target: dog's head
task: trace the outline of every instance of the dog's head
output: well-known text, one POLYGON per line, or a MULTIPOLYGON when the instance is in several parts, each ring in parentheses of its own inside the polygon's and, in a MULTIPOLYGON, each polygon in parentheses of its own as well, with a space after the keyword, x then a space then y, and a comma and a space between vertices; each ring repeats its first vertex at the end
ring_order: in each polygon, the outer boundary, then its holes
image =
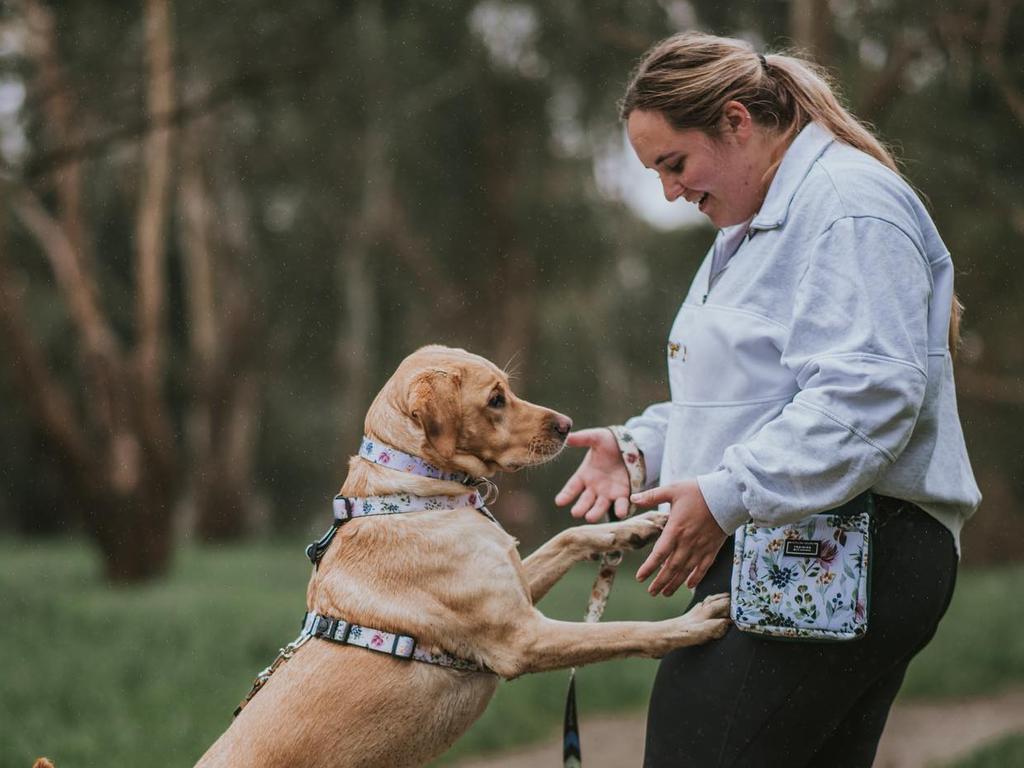
POLYGON ((488 360, 463 350, 434 345, 422 348, 405 359, 371 405, 365 423, 366 434, 402 450, 422 457, 443 468, 464 471, 476 476, 489 476, 498 471, 513 471, 549 460, 560 452, 572 425, 571 419, 552 410, 535 405, 515 396, 504 372, 488 360))

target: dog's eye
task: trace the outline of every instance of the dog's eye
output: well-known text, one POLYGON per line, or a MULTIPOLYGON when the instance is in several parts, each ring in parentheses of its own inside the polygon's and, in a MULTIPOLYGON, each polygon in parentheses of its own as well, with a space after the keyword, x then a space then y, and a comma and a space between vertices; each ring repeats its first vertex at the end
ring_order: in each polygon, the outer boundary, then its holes
POLYGON ((506 400, 504 396, 501 392, 497 392, 493 394, 488 402, 488 406, 492 408, 503 408, 506 404, 506 400))

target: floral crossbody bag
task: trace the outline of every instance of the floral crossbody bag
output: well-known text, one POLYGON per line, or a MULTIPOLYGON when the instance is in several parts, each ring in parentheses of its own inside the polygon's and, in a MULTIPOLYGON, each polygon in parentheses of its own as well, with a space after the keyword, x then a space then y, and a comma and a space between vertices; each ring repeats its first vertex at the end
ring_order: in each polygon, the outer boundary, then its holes
POLYGON ((792 640, 845 641, 862 637, 868 629, 871 552, 870 547, 871 519, 874 509, 874 496, 867 491, 840 507, 782 526, 762 527, 749 523, 736 530, 731 589, 731 617, 736 626, 743 631, 792 640))

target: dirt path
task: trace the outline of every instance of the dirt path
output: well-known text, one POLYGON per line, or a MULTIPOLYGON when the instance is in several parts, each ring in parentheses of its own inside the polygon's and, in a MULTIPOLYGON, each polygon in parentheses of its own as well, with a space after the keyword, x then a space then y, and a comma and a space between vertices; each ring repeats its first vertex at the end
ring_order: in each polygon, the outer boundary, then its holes
MULTIPOLYGON (((894 706, 881 742, 874 768, 919 768, 947 764, 965 756, 985 743, 1004 735, 1024 731, 1024 688, 993 697, 964 699, 937 703, 905 703, 894 706)), ((586 768, 631 768, 638 765, 642 750, 645 724, 642 716, 613 717, 584 717, 581 723, 581 737, 586 768)), ((560 739, 551 739, 541 745, 487 759, 459 763, 457 768, 539 768, 561 765, 560 739)))

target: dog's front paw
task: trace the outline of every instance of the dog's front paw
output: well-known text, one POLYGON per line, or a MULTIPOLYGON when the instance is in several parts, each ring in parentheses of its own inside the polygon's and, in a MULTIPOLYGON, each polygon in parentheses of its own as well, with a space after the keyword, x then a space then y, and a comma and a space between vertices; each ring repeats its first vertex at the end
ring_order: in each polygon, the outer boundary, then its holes
POLYGON ((668 514, 654 510, 617 523, 611 523, 615 543, 613 549, 639 549, 657 539, 668 520, 668 514))
POLYGON ((709 596, 691 609, 686 615, 693 618, 696 621, 702 621, 712 619, 727 618, 730 613, 730 597, 728 593, 722 593, 709 596))
POLYGON ((716 639, 721 639, 727 632, 732 622, 726 618, 720 618, 718 619, 710 619, 702 622, 698 625, 697 630, 703 637, 704 642, 716 639))
POLYGON ((668 521, 669 517, 669 513, 660 511, 655 509, 630 518, 633 522, 642 520, 651 522, 660 530, 664 528, 668 521))
POLYGON ((674 648, 704 644, 713 640, 722 638, 727 632, 732 623, 728 616, 728 595, 717 595, 706 600, 682 616, 665 621, 663 625, 667 631, 652 648, 653 656, 662 656, 674 648))

